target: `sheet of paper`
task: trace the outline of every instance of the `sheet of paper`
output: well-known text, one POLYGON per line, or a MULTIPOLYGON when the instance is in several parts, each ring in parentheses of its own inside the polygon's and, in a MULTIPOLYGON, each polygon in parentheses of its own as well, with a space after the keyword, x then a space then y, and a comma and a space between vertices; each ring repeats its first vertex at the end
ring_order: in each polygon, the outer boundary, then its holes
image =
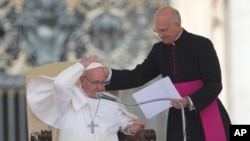
POLYGON ((181 98, 181 97, 171 81, 169 77, 165 77, 144 88, 133 94, 133 96, 137 103, 145 102, 148 101, 152 101, 150 100, 154 101, 149 103, 139 105, 139 106, 147 119, 151 118, 156 115, 170 107, 171 107, 170 102, 170 100, 166 100, 156 101, 153 100, 160 99, 166 99, 181 98))

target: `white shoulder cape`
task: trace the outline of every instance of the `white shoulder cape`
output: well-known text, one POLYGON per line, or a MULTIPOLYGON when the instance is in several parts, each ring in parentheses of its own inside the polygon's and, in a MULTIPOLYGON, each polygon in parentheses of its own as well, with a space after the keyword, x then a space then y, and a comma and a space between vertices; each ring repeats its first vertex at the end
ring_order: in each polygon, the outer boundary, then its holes
MULTIPOLYGON (((30 80, 27 87, 27 103, 34 114, 41 120, 45 123, 56 128, 59 128, 59 112, 58 112, 53 99, 53 91, 52 87, 54 79, 54 78, 49 77, 41 75, 37 76, 30 80)), ((81 93, 75 92, 74 91, 74 95, 72 99, 72 103, 73 107, 76 111, 82 108, 87 102, 83 95, 81 93)), ((138 119, 138 117, 131 113, 127 111, 125 106, 121 104, 118 104, 121 110, 129 117, 133 119, 138 119)), ((114 95, 108 94, 109 95, 115 97, 114 95)))

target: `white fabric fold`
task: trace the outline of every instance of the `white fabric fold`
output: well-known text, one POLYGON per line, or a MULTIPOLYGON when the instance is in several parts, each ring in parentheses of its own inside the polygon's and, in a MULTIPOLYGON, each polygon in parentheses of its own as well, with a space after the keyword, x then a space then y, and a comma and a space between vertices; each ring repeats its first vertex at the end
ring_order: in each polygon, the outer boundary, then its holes
MULTIPOLYGON (((29 83, 27 87, 27 98, 30 108, 35 115, 45 123, 54 127, 59 128, 59 113, 54 103, 53 96, 53 92, 52 85, 53 87, 54 78, 49 77, 41 75, 33 78, 29 83)), ((75 92, 73 97, 72 98, 72 104, 75 111, 77 111, 83 107, 87 102, 86 98, 78 92, 75 92)))

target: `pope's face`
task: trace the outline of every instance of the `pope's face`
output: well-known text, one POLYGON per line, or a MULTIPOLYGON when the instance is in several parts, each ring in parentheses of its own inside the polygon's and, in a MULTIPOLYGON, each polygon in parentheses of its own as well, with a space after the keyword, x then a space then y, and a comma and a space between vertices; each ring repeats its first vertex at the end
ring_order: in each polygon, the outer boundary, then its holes
POLYGON ((106 74, 105 73, 104 68, 94 68, 96 69, 87 70, 83 76, 81 76, 80 81, 82 87, 88 96, 92 98, 96 98, 96 94, 97 92, 101 92, 105 90, 105 86, 106 82, 105 83, 106 78, 106 74))

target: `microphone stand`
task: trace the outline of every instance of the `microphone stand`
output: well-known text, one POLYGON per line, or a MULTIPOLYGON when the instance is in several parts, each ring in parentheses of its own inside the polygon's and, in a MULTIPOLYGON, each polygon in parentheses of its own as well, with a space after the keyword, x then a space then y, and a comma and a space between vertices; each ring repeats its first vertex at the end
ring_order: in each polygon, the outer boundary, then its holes
POLYGON ((185 114, 183 105, 177 100, 176 99, 166 98, 157 98, 159 99, 154 99, 141 102, 133 104, 129 104, 121 101, 122 100, 116 99, 118 100, 114 101, 125 105, 131 106, 135 106, 148 103, 157 101, 168 100, 172 100, 176 102, 180 105, 182 114, 182 118, 183 130, 183 141, 186 141, 186 136, 185 132, 186 133, 185 131, 186 127, 185 114))
POLYGON ((148 103, 157 101, 168 100, 172 100, 176 102, 180 105, 182 114, 183 131, 183 140, 186 141, 186 133, 185 135, 186 124, 185 117, 184 108, 183 106, 178 100, 169 98, 162 98, 154 99, 150 100, 137 103, 133 104, 130 104, 123 102, 120 100, 110 96, 108 96, 100 92, 99 91, 96 95, 96 98, 101 99, 101 98, 104 99, 119 103, 130 106, 135 106, 148 103))

